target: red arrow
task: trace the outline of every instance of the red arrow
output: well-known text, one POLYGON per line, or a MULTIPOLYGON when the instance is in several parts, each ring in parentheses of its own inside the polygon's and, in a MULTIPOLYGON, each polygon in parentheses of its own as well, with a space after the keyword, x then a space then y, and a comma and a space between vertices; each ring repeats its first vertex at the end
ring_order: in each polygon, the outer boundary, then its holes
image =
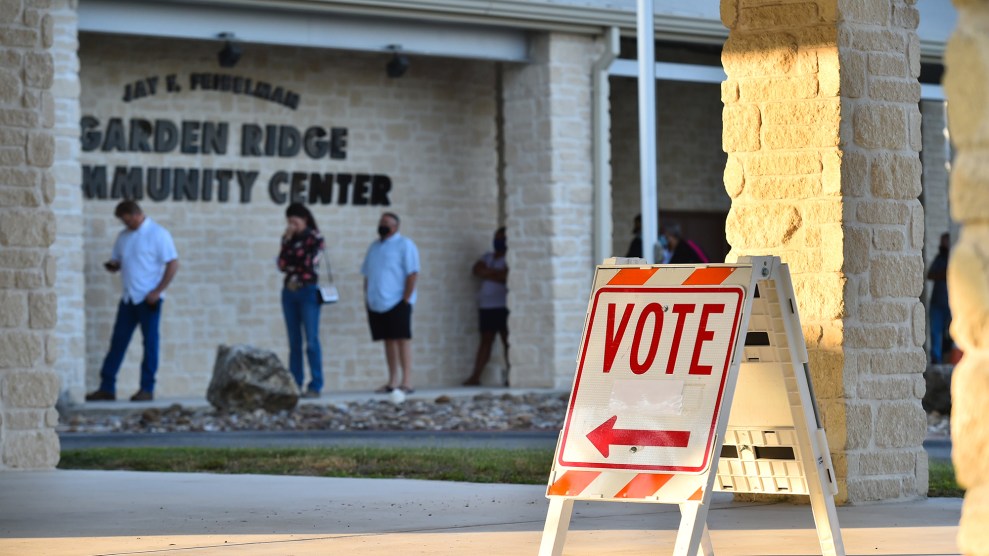
POLYGON ((650 430, 616 429, 614 427, 618 417, 614 416, 587 434, 587 438, 600 452, 605 457, 609 457, 610 445, 671 447, 682 448, 688 446, 690 431, 660 431, 650 430))

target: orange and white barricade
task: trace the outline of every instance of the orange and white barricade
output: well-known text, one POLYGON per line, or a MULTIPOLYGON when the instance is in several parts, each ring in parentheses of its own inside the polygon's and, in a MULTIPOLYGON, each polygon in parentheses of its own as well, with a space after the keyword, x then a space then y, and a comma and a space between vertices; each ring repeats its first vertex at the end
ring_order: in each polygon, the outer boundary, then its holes
POLYGON ((826 439, 812 393, 805 347, 788 268, 778 257, 745 257, 736 264, 646 265, 639 259, 608 259, 596 269, 567 415, 559 439, 547 490, 550 505, 539 552, 541 556, 561 555, 574 500, 613 501, 678 504, 682 514, 675 550, 676 556, 713 555, 706 524, 712 491, 809 495, 823 555, 844 555, 833 497, 838 492, 826 439))

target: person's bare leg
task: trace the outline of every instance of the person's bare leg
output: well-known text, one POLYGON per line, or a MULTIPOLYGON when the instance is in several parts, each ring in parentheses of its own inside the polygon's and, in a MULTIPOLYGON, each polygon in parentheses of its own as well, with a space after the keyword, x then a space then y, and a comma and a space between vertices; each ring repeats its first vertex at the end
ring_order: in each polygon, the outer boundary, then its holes
POLYGON ((504 385, 509 386, 510 363, 509 356, 508 329, 505 329, 500 332, 500 335, 504 350, 505 371, 504 380, 504 385))
POLYGON ((400 344, 401 340, 397 340, 385 339, 384 344, 389 376, 388 385, 393 388, 397 387, 399 383, 398 378, 398 373, 400 358, 400 344))
POLYGON ((400 359, 402 374, 401 386, 407 389, 412 387, 411 382, 412 360, 411 339, 402 339, 400 340, 395 340, 398 354, 400 359))
POLYGON ((477 350, 473 371, 470 377, 463 383, 465 386, 474 385, 479 385, 482 373, 485 366, 489 361, 492 348, 496 333, 492 331, 481 331, 481 340, 477 350))

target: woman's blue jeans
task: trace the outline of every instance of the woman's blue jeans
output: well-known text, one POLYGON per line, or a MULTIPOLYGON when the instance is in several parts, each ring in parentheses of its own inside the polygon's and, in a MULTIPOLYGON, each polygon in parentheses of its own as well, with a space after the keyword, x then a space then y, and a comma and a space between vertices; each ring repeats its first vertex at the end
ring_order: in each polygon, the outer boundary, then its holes
POLYGON ((946 332, 951 321, 951 314, 950 307, 934 304, 929 307, 931 347, 930 345, 931 358, 931 362, 935 364, 940 364, 944 363, 943 348, 945 341, 946 332))
POLYGON ((323 386, 321 347, 319 337, 319 323, 321 306, 316 285, 307 285, 293 292, 283 287, 281 299, 289 344, 289 369, 301 391, 304 380, 302 345, 304 332, 306 343, 306 353, 310 367, 311 379, 307 389, 319 393, 323 386))

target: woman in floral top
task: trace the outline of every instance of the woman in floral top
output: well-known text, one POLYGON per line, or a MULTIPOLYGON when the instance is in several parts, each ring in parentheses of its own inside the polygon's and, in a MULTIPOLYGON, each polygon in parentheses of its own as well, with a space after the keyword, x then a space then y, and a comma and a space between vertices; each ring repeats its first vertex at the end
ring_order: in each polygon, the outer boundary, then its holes
POLYGON ((281 247, 278 259, 278 267, 285 275, 281 299, 289 343, 289 369, 301 391, 304 380, 302 353, 302 337, 304 332, 311 379, 302 396, 308 398, 318 398, 323 385, 321 350, 319 338, 320 303, 317 282, 317 269, 319 256, 324 247, 324 241, 310 211, 303 204, 293 203, 286 210, 287 227, 281 239, 281 247))

